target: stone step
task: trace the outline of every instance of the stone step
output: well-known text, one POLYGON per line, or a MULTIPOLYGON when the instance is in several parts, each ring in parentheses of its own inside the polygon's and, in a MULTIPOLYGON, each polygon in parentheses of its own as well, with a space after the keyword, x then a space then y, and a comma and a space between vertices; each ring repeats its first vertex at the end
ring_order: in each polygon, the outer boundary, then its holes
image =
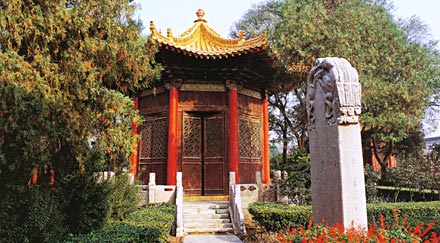
POLYGON ((218 214, 229 213, 229 208, 217 208, 213 209, 201 208, 184 208, 183 213, 186 214, 192 214, 196 213, 203 214, 211 214, 216 213, 218 214))
POLYGON ((234 232, 232 227, 230 228, 185 228, 185 234, 198 234, 216 233, 232 233, 234 232))
POLYGON ((202 223, 208 223, 206 224, 215 223, 231 223, 231 220, 228 218, 216 218, 212 219, 202 218, 194 220, 195 219, 186 218, 188 219, 184 219, 183 223, 195 223, 193 222, 202 223))
POLYGON ((215 210, 216 214, 224 214, 228 213, 229 215, 230 211, 229 208, 223 208, 221 209, 217 209, 215 210))
POLYGON ((185 207, 184 205, 184 210, 182 211, 187 212, 201 211, 218 210, 229 210, 229 207, 219 207, 221 206, 215 207, 185 207))
POLYGON ((196 222, 192 222, 190 223, 184 223, 185 229, 192 228, 233 228, 232 223, 223 223, 219 222, 215 223, 204 223, 196 222))
POLYGON ((204 204, 185 203, 184 203, 183 205, 184 209, 225 209, 229 208, 229 203, 223 204, 208 203, 204 204))
POLYGON ((184 230, 185 234, 191 234, 198 233, 202 234, 213 233, 232 233, 233 231, 232 224, 230 219, 229 202, 227 201, 203 201, 199 202, 184 202, 183 207, 183 220, 184 230))
POLYGON ((228 214, 230 213, 229 210, 219 209, 221 210, 200 210, 188 211, 184 211, 183 213, 184 217, 186 215, 201 215, 206 216, 220 214, 228 214))
POLYGON ((184 214, 183 216, 184 220, 187 219, 194 219, 192 220, 201 219, 228 219, 230 218, 230 214, 229 213, 227 214, 184 214))

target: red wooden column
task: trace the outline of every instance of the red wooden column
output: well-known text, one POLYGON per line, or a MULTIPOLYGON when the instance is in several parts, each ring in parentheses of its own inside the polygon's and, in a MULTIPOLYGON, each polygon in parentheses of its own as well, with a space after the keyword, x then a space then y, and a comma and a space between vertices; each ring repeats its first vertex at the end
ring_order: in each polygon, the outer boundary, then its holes
MULTIPOLYGON (((133 150, 137 151, 131 155, 130 160, 130 171, 132 174, 134 178, 136 181, 138 162, 138 143, 134 138, 133 150)), ((138 124, 135 122, 132 123, 132 128, 133 136, 135 139, 135 137, 138 133, 138 124)), ((134 107, 137 111, 138 107, 138 97, 135 97, 133 98, 134 102, 134 107)))
POLYGON ((178 91, 176 87, 170 87, 169 100, 169 111, 168 134, 168 155, 167 162, 168 160, 167 169, 167 185, 176 185, 177 162, 178 128, 178 91))
POLYGON ((270 159, 269 136, 269 125, 268 104, 268 100, 267 95, 263 100, 263 143, 264 141, 263 150, 263 166, 262 179, 263 183, 268 184, 270 183, 270 159))
POLYGON ((36 185, 38 181, 38 168, 36 167, 34 167, 32 171, 33 176, 32 177, 32 185, 36 185))
POLYGON ((52 167, 52 169, 50 169, 50 185, 53 185, 55 182, 55 171, 52 167))
POLYGON ((238 98, 237 85, 232 83, 226 85, 229 90, 228 94, 229 110, 229 119, 228 130, 229 134, 228 138, 229 150, 228 152, 229 156, 229 172, 235 172, 236 183, 239 184, 239 135, 238 126, 239 122, 238 113, 238 98))

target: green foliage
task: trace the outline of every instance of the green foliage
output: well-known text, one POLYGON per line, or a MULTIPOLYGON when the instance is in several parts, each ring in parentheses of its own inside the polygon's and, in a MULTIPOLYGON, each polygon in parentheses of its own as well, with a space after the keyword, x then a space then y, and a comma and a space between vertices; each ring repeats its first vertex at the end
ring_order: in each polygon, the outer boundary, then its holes
POLYGON ((137 210, 137 206, 139 201, 139 198, 137 194, 138 188, 134 185, 130 184, 130 173, 125 173, 115 177, 114 180, 110 181, 110 187, 112 192, 109 197, 109 209, 107 215, 107 223, 113 224, 113 222, 122 221, 128 217, 128 215, 132 213, 137 210))
POLYGON ((285 99, 273 98, 271 104, 278 109, 273 109, 273 116, 280 118, 271 120, 278 129, 273 129, 281 135, 288 127, 298 141, 298 145, 302 150, 306 131, 307 118, 304 114, 305 108, 305 86, 308 73, 317 58, 331 56, 344 57, 357 69, 363 89, 362 99, 363 109, 361 119, 363 144, 374 149, 376 158, 381 164, 385 173, 387 158, 403 149, 400 143, 408 144, 408 138, 416 132, 424 115, 425 108, 429 105, 429 98, 438 92, 440 80, 439 55, 431 41, 420 41, 412 34, 420 22, 411 21, 407 24, 395 22, 387 7, 388 1, 347 0, 335 1, 320 0, 302 1, 289 0, 277 1, 273 0, 254 7, 236 25, 236 29, 245 29, 252 33, 261 31, 261 26, 268 28, 266 32, 271 46, 272 55, 278 62, 280 73, 276 79, 281 81, 273 92, 290 92, 296 101, 285 104, 285 99), (298 113, 286 112, 294 106, 298 113))
POLYGON ((61 211, 61 207, 58 193, 51 188, 37 187, 32 188, 26 187, 9 187, 8 190, 2 191, 0 203, 0 242, 15 242, 19 243, 34 242, 55 242, 64 238, 67 232, 63 225, 64 217, 61 211))
POLYGON ((22 185, 27 183, 33 167, 54 167, 58 179, 85 169, 92 158, 112 165, 118 171, 125 166, 132 149, 133 138, 130 131, 132 122, 139 121, 140 117, 134 109, 133 101, 127 96, 138 92, 158 77, 160 69, 153 67, 155 47, 151 45, 144 45, 140 37, 140 24, 131 18, 136 6, 129 1, 102 0, 86 1, 71 1, 66 8, 66 1, 36 1, 32 0, 20 1, 2 1, 0 12, 0 84, 0 173, 11 176, 12 180, 22 185), (90 149, 89 142, 92 137, 95 141, 94 149, 90 149))
POLYGON ((438 222, 440 218, 440 201, 434 201, 432 202, 423 202, 401 203, 390 203, 368 204, 367 206, 368 220, 371 225, 374 222, 379 222, 381 214, 385 217, 385 221, 391 225, 395 222, 395 217, 403 218, 405 214, 407 218, 406 223, 411 225, 412 227, 416 226, 422 221, 426 226, 433 221, 436 221, 432 229, 433 232, 440 232, 440 222, 438 222), (397 214, 396 215, 395 210, 397 210, 397 214))
POLYGON ((79 174, 59 184, 62 190, 63 213, 65 216, 65 220, 64 224, 68 228, 68 232, 76 234, 87 233, 95 229, 99 229, 104 225, 106 217, 110 207, 108 198, 112 192, 108 183, 97 183, 95 178, 80 174, 79 174))
MULTIPOLYGON (((300 226, 307 227, 312 216, 312 207, 308 206, 293 206, 270 203, 257 202, 249 206, 249 211, 252 215, 254 220, 261 226, 265 228, 266 230, 275 232, 284 230, 288 227, 298 228, 300 226)), ((405 214, 407 217, 406 223, 414 227, 418 225, 422 221, 426 226, 433 221, 438 221, 440 218, 440 202, 434 202, 400 203, 389 203, 367 204, 367 212, 369 225, 380 221, 380 215, 385 216, 385 222, 391 225, 395 222, 396 217, 403 218, 405 214)), ((432 229, 433 232, 439 232, 440 228, 440 223, 438 222, 432 229)))
POLYGON ((114 217, 120 220, 133 210, 132 202, 123 201, 122 197, 128 200, 134 199, 132 191, 123 194, 119 178, 112 185, 108 182, 96 183, 95 172, 112 169, 118 174, 127 167, 134 141, 130 125, 141 120, 130 97, 148 86, 159 77, 160 69, 154 62, 155 46, 140 39, 141 24, 132 18, 136 5, 130 0, 53 1, 49 0, 0 0, 0 193, 1 216, 0 225, 1 235, 8 241, 54 242, 66 233, 85 233, 101 227, 109 218, 114 217), (42 180, 44 176, 40 173, 37 188, 28 188, 34 167, 43 172, 51 168, 55 170, 55 184, 48 187, 49 181, 42 180))
POLYGON ((83 174, 78 174, 67 180, 58 181, 57 187, 48 185, 35 187, 9 185, 2 195, 0 202, 0 238, 8 242, 56 242, 64 239, 68 233, 83 234, 99 229, 105 225, 125 220, 129 215, 137 209, 137 190, 135 186, 129 184, 129 178, 127 174, 118 175, 114 178, 98 183, 96 177, 83 174))
POLYGON ((288 227, 298 227, 301 225, 307 225, 312 215, 312 206, 292 206, 270 203, 261 202, 257 202, 250 205, 248 209, 250 214, 252 214, 253 220, 261 226, 265 228, 265 230, 275 232, 286 229, 288 227))
POLYGON ((298 205, 303 205, 311 203, 311 183, 310 162, 310 158, 309 154, 299 149, 292 149, 287 157, 286 162, 281 161, 281 154, 271 159, 271 164, 277 169, 287 172, 287 178, 284 178, 277 183, 279 183, 281 192, 283 196, 287 196, 289 202, 298 205))
POLYGON ((148 205, 148 206, 130 214, 127 219, 97 231, 92 232, 86 235, 78 236, 73 236, 67 241, 64 243, 72 243, 76 242, 87 243, 99 243, 103 242, 126 243, 144 242, 153 243, 166 243, 174 219, 175 209, 173 205, 164 204, 160 205, 148 205))
MULTIPOLYGON (((423 192, 429 190, 432 192, 440 190, 440 168, 439 152, 435 146, 431 151, 422 155, 402 156, 398 157, 399 164, 398 167, 390 169, 387 173, 387 177, 381 179, 381 184, 394 187, 395 189, 394 201, 398 201, 400 191, 405 188, 409 188, 414 190, 409 190, 410 198, 408 199, 412 201, 416 192, 423 192)), ((440 193, 438 198, 440 199, 440 193)))
POLYGON ((368 203, 374 203, 380 201, 378 193, 378 187, 377 189, 379 178, 379 173, 373 169, 370 165, 365 165, 364 168, 365 182, 365 186, 366 198, 368 203))

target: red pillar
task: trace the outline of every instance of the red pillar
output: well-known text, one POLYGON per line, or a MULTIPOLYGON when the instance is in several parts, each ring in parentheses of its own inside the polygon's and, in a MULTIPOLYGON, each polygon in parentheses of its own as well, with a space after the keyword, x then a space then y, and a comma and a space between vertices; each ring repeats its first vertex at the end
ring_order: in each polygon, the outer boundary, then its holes
POLYGON ((236 179, 236 183, 239 183, 239 146, 238 115, 238 93, 236 88, 232 89, 228 92, 229 110, 229 142, 228 140, 229 148, 229 171, 235 172, 236 179))
MULTIPOLYGON (((138 133, 138 126, 137 122, 133 122, 132 125, 133 138, 134 138, 133 146, 133 150, 136 151, 135 153, 131 154, 130 161, 130 171, 136 181, 138 162, 138 143, 135 138, 138 133)), ((134 101, 134 107, 137 111, 138 107, 138 97, 134 97, 133 99, 134 101)))
POLYGON ((38 181, 38 168, 36 167, 35 166, 32 172, 33 173, 32 182, 33 185, 36 185, 38 181))
POLYGON ((263 166, 262 179, 263 183, 268 184, 270 183, 270 161, 269 134, 269 125, 268 104, 268 99, 266 96, 263 101, 263 135, 264 133, 263 140, 264 144, 263 147, 263 166))
POLYGON ((178 132, 177 126, 178 108, 178 90, 174 87, 170 87, 169 108, 169 112, 168 135, 168 150, 167 181, 167 185, 176 185, 177 161, 177 154, 178 136, 177 138, 178 132))
POLYGON ((55 170, 52 168, 50 171, 50 185, 53 185, 55 181, 55 170))

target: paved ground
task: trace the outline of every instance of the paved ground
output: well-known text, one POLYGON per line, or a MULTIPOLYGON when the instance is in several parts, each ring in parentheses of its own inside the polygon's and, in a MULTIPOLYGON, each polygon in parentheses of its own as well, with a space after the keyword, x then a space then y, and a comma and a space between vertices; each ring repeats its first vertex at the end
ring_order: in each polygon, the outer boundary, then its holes
POLYGON ((185 236, 183 240, 183 243, 244 243, 235 235, 188 235, 190 236, 185 236))

